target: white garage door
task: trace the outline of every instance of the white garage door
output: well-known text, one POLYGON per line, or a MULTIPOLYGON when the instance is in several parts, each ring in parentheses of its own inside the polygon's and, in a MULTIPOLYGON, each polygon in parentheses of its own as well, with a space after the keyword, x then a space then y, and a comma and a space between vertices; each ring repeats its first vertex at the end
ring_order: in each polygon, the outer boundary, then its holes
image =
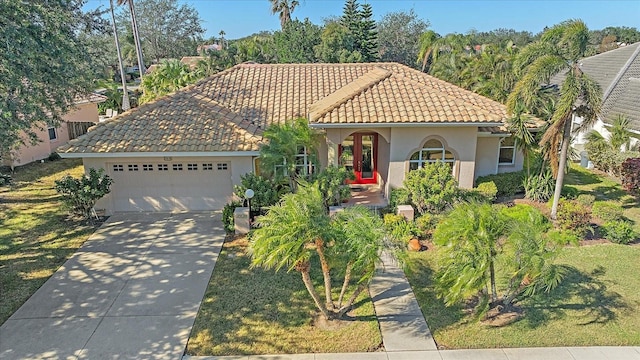
POLYGON ((110 174, 114 181, 111 190, 111 195, 113 199, 114 211, 176 211, 221 209, 231 198, 233 190, 231 179, 230 162, 200 161, 176 162, 159 163, 149 162, 120 162, 107 164, 110 174))

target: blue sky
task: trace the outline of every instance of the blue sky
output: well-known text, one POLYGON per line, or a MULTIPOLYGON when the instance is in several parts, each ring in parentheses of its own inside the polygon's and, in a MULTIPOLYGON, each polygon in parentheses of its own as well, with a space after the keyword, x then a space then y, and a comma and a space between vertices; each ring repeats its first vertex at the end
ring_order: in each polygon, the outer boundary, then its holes
MULTIPOLYGON (((372 5, 374 16, 378 21, 387 12, 413 9, 424 20, 431 24, 430 28, 441 34, 456 32, 465 33, 471 29, 485 31, 501 28, 510 28, 530 31, 535 34, 544 28, 568 19, 579 18, 586 22, 590 29, 601 29, 608 26, 624 26, 640 28, 640 0, 571 0, 522 0, 415 0, 411 1, 395 0, 360 0, 360 3, 368 2, 372 5)), ((225 30, 227 38, 233 39, 249 35, 262 30, 278 30, 280 26, 278 16, 270 14, 270 4, 268 0, 179 0, 179 3, 184 3, 196 8, 203 20, 203 27, 207 30, 205 37, 217 36, 220 30, 225 30)), ((293 17, 301 19, 308 18, 316 24, 321 24, 324 18, 341 15, 344 0, 299 0, 301 4, 293 13, 293 17)), ((110 0, 89 0, 85 8, 108 7, 110 0)))

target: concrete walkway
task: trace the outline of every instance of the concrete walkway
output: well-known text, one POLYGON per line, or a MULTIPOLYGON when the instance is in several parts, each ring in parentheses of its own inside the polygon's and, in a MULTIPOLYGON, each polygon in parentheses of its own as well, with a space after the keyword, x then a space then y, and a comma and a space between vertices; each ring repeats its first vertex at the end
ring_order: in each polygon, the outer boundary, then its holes
POLYGON ((380 327, 384 346, 386 352, 394 352, 428 350, 436 350, 437 347, 409 283, 402 269, 398 267, 395 259, 389 253, 383 253, 382 258, 382 264, 378 268, 369 288, 380 327))
POLYGON ((180 359, 183 355, 190 332, 225 236, 219 214, 203 213, 180 214, 121 214, 113 216, 8 320, 0 328, 0 359, 180 359))

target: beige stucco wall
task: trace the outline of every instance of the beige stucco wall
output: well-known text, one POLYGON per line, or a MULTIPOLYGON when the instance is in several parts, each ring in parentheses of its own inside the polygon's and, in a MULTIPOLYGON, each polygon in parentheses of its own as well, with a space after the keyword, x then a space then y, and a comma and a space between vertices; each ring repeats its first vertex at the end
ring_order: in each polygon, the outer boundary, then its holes
POLYGON ((500 137, 480 137, 477 142, 476 157, 476 165, 475 178, 492 174, 496 174, 498 167, 500 137))
MULTIPOLYGON (((217 162, 226 162, 230 164, 232 185, 240 185, 242 175, 253 171, 253 156, 223 157, 178 157, 172 156, 171 160, 167 160, 163 157, 142 157, 120 158, 83 158, 83 162, 86 173, 89 168, 100 168, 105 169, 106 173, 111 175, 113 170, 106 165, 109 164, 123 164, 138 163, 181 163, 185 164, 191 162, 201 163, 206 161, 217 162)), ((111 193, 97 202, 95 209, 104 210, 107 215, 113 214, 114 205, 111 193)), ((179 183, 184 182, 182 178, 186 173, 179 173, 175 175, 175 183, 179 183)), ((233 194, 229 194, 228 200, 231 200, 233 194)), ((117 183, 112 186, 118 186, 117 183)))
MULTIPOLYGON (((42 123, 43 129, 33 128, 38 137, 38 143, 34 145, 29 145, 22 146, 17 150, 12 153, 13 160, 6 165, 18 166, 45 159, 58 147, 65 144, 69 141, 69 136, 66 122, 92 122, 97 123, 99 119, 97 104, 90 103, 77 106, 63 117, 63 122, 56 129, 57 135, 57 139, 53 140, 49 140, 48 127, 42 123)), ((28 140, 25 134, 22 138, 28 144, 28 140)))
POLYGON ((399 127, 391 129, 390 156, 388 175, 388 186, 386 190, 388 192, 390 188, 397 188, 401 186, 409 167, 408 159, 414 152, 419 150, 428 138, 436 138, 444 142, 444 146, 455 154, 456 160, 454 171, 457 180, 461 188, 472 188, 474 179, 477 137, 477 127, 399 127))

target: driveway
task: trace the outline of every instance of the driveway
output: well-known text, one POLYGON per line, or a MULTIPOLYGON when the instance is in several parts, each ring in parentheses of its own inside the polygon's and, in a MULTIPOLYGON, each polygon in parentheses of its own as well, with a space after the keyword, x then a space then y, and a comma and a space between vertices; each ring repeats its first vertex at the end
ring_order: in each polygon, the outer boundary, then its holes
POLYGON ((17 312, 0 327, 0 359, 180 359, 185 349, 190 332, 225 236, 219 213, 202 212, 198 213, 161 214, 155 213, 115 214, 85 242, 85 243, 17 312))

